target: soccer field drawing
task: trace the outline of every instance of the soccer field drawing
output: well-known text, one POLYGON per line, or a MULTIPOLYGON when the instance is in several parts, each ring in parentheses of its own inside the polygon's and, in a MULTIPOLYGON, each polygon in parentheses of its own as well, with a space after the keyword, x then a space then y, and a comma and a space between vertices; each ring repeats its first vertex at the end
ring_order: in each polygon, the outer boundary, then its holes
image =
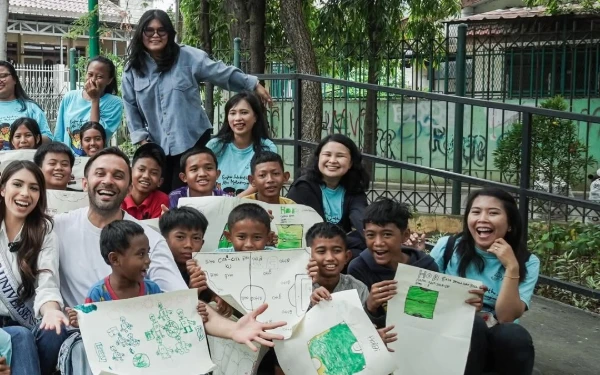
POLYGON ((293 249, 302 248, 303 230, 303 224, 290 224, 292 225, 277 224, 278 239, 277 248, 280 249, 293 249))
POLYGON ((404 313, 418 318, 429 319, 433 319, 439 292, 434 290, 427 289, 419 286, 411 286, 408 290, 404 308, 404 313))
POLYGON ((360 346, 357 339, 345 322, 342 322, 315 336, 308 343, 308 349, 314 365, 319 375, 351 375, 359 373, 366 368, 366 364, 365 357, 360 346))

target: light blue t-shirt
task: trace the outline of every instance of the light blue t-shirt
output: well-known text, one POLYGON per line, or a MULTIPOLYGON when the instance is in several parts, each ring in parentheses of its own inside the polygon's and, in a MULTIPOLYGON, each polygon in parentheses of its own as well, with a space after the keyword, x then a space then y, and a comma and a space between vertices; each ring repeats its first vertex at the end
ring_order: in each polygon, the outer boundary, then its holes
POLYGON ((33 102, 25 101, 25 110, 22 112, 23 106, 18 100, 13 100, 11 101, 0 101, 0 135, 2 140, 4 140, 4 145, 3 149, 11 149, 8 142, 10 133, 10 125, 17 119, 23 117, 27 117, 35 119, 39 126, 41 134, 51 139, 52 139, 52 134, 50 130, 46 116, 41 108, 33 102))
MULTIPOLYGON (((472 263, 466 270, 466 278, 481 281, 484 285, 488 287, 488 291, 484 294, 484 305, 482 311, 491 313, 495 315, 495 305, 500 293, 500 289, 502 284, 505 271, 504 267, 495 255, 476 248, 477 253, 482 256, 485 262, 483 273, 480 273, 472 263)), ((528 309, 539 274, 540 262, 538 257, 532 254, 525 266, 527 271, 525 280, 519 284, 519 291, 520 299, 525 303, 528 309)), ((435 245, 430 254, 436 262, 441 272, 449 275, 458 276, 458 268, 460 260, 458 253, 454 251, 453 255, 448 264, 447 269, 444 270, 444 253, 449 237, 442 237, 435 245)), ((455 243, 455 250, 460 240, 460 239, 457 239, 455 243)))
MULTIPOLYGON (((221 189, 228 195, 235 196, 247 189, 249 184, 248 177, 250 174, 250 162, 255 153, 252 145, 246 148, 242 149, 237 148, 232 142, 222 146, 218 139, 214 138, 207 143, 206 147, 210 149, 216 154, 218 162, 218 168, 222 172, 217 182, 217 188, 221 189)), ((262 139, 262 146, 263 150, 277 153, 277 147, 270 139, 262 139)))
POLYGON ((324 211, 326 221, 333 224, 338 224, 342 219, 345 190, 344 186, 338 185, 335 189, 331 189, 325 186, 326 185, 321 185, 322 196, 322 200, 324 211))
MULTIPOLYGON (((90 120, 91 110, 91 102, 83 98, 83 90, 72 90, 67 93, 61 101, 54 134, 55 141, 60 141, 69 146, 75 155, 81 156, 85 156, 81 143, 81 139, 79 131, 83 124, 90 120)), ((121 99, 117 96, 110 94, 104 94, 100 99, 100 123, 105 129, 107 142, 117 130, 121 123, 123 107, 121 99)))

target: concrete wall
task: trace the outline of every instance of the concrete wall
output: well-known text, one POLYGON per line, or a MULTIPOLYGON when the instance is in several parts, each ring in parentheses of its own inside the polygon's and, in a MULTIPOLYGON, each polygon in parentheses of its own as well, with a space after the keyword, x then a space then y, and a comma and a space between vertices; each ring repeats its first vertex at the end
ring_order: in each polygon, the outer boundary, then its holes
MULTIPOLYGON (((413 99, 402 102, 380 100, 378 104, 377 155, 441 169, 451 169, 454 149, 453 134, 455 120, 454 105, 443 102, 417 101, 413 99)), ((499 180, 499 175, 493 164, 493 152, 504 131, 519 118, 517 113, 478 107, 466 106, 464 119, 463 164, 464 171, 478 177, 499 180)), ((362 146, 364 135, 365 102, 339 100, 334 103, 330 102, 324 103, 323 136, 331 132, 346 134, 362 146)), ((268 113, 270 123, 278 138, 293 138, 293 102, 278 102, 268 113)), ((600 124, 579 123, 579 138, 589 145, 589 154, 600 162, 600 124)), ((577 99, 572 102, 572 112, 592 114, 600 117, 600 99, 577 99)), ((382 168, 377 175, 377 179, 392 182, 400 182, 400 171, 382 168)), ((423 182, 428 180, 428 176, 405 172, 401 181, 406 183, 414 181, 423 182)), ((291 169, 293 163, 293 151, 291 147, 284 147, 284 158, 291 169)), ((535 105, 534 99, 524 99, 521 104, 531 106, 535 105)), ((509 103, 519 104, 517 99, 509 103)), ((598 165, 589 170, 596 171, 598 165)))

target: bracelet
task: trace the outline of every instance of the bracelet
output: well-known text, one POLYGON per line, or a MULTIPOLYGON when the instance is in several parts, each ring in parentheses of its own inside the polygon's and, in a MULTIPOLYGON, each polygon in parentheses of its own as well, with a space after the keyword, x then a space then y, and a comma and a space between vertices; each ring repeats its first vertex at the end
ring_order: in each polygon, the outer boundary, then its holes
POLYGON ((519 276, 513 277, 515 276, 504 275, 503 278, 516 279, 520 279, 520 278, 519 276))

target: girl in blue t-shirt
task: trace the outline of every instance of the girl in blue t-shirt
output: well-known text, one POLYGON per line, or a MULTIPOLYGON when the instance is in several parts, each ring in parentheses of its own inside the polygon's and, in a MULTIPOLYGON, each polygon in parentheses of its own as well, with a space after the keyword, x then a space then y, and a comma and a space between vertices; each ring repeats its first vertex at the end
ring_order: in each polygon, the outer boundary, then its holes
POLYGON ((480 297, 474 304, 487 325, 483 325, 483 332, 472 332, 478 335, 479 345, 471 345, 471 351, 478 350, 481 369, 502 375, 532 374, 534 360, 534 349, 531 336, 517 321, 529 307, 539 273, 540 260, 528 251, 526 240, 523 235, 523 223, 515 200, 508 192, 495 188, 485 188, 471 194, 468 200, 463 221, 463 232, 457 235, 440 239, 433 249, 431 253, 442 273, 458 276, 480 281, 486 286, 482 301, 480 297))
POLYGON ((305 174, 296 179, 290 188, 287 197, 299 204, 303 204, 313 208, 328 222, 339 225, 348 233, 348 248, 352 250, 354 258, 366 247, 363 232, 363 223, 364 211, 368 204, 366 194, 370 182, 370 178, 362 163, 362 156, 356 144, 347 136, 340 134, 333 134, 324 138, 317 147, 307 170, 305 174))
POLYGON ((205 145, 215 153, 221 174, 217 181, 217 188, 221 189, 227 194, 233 196, 245 196, 255 193, 256 189, 249 184, 248 178, 250 174, 250 163, 255 153, 265 150, 277 153, 277 148, 268 135, 268 129, 260 101, 256 95, 250 92, 242 92, 229 99, 225 106, 226 117, 221 128, 215 137, 205 145))
POLYGON ((86 80, 84 90, 75 90, 68 92, 62 100, 59 109, 54 135, 55 141, 61 141, 69 146, 76 156, 85 156, 82 146, 82 138, 81 129, 84 124, 90 121, 99 123, 104 127, 106 139, 110 139, 120 126, 122 118, 122 100, 117 96, 118 90, 115 66, 111 60, 101 56, 97 56, 89 61, 87 68, 86 80))
POLYGON ((82 150, 87 157, 92 157, 106 146, 106 133, 103 126, 97 122, 89 121, 84 124, 80 129, 82 150))
POLYGON ((42 144, 42 135, 38 123, 32 118, 23 117, 14 121, 10 127, 9 142, 14 150, 25 149, 36 149, 42 144))

